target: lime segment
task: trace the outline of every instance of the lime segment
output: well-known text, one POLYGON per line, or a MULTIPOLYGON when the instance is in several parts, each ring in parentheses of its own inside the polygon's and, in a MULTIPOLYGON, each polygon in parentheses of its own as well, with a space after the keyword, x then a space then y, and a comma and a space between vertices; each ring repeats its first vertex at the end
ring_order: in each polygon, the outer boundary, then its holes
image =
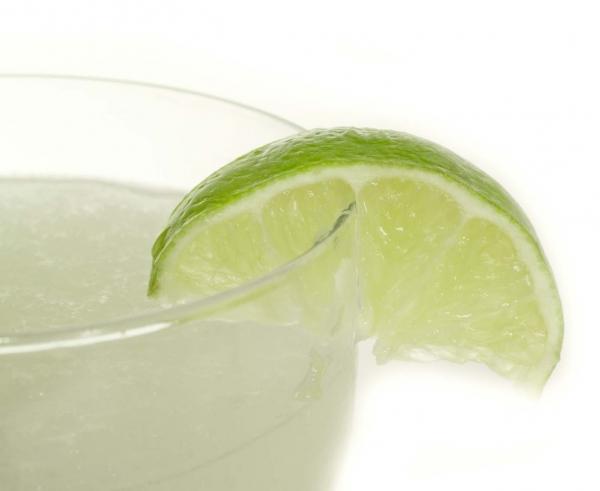
POLYGON ((434 144, 401 133, 366 129, 341 128, 306 132, 259 148, 226 166, 191 191, 175 210, 167 227, 155 242, 149 293, 175 302, 232 288, 268 272, 309 249, 350 203, 355 203, 357 262, 361 287, 364 335, 377 337, 375 352, 380 361, 395 358, 424 360, 481 361, 505 376, 540 388, 558 361, 562 339, 562 313, 555 283, 532 226, 514 200, 495 181, 454 154, 434 144))

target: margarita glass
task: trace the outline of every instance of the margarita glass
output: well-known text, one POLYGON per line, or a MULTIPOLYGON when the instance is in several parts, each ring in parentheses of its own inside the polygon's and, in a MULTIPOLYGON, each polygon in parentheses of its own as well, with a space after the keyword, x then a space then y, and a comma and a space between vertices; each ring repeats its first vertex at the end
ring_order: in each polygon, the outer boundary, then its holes
POLYGON ((294 133, 299 127, 272 115, 222 99, 177 89, 129 82, 68 77, 0 76, 0 378, 0 488, 10 490, 102 490, 313 491, 329 489, 353 394, 355 357, 355 284, 352 232, 353 211, 350 205, 308 251, 265 276, 215 296, 168 307, 145 297, 152 241, 164 225, 171 208, 188 188, 238 155, 270 140, 294 133))

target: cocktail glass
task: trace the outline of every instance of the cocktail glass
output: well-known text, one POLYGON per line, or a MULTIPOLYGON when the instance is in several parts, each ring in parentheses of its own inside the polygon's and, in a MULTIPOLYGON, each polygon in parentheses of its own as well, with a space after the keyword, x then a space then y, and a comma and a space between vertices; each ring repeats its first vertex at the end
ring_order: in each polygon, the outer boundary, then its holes
MULTIPOLYGON (((353 216, 351 203, 306 252, 264 276, 214 296, 172 306, 127 297, 146 286, 127 283, 150 272, 149 236, 126 248, 124 229, 87 225, 86 217, 112 213, 116 222, 119 212, 89 207, 85 197, 98 192, 97 186, 160 188, 165 196, 175 197, 241 153, 300 129, 291 123, 261 111, 215 97, 172 88, 128 82, 70 77, 0 76, 0 182, 5 194, 0 204, 0 489, 11 491, 127 490, 284 491, 329 490, 353 395, 355 356, 355 284, 352 235, 353 216), (59 209, 52 218, 27 208, 38 196, 59 209), (116 244, 104 255, 90 250, 98 243, 116 244), (89 256, 100 259, 73 267, 72 258, 89 256), (80 203, 74 227, 70 225, 72 203, 80 203), (22 224, 27 225, 27 243, 21 243, 22 224), (104 286, 105 272, 114 284, 104 286), (118 267, 120 282, 110 272, 118 267), (46 221, 56 224, 49 233, 46 221)), ((143 196, 132 222, 147 213, 143 196)))

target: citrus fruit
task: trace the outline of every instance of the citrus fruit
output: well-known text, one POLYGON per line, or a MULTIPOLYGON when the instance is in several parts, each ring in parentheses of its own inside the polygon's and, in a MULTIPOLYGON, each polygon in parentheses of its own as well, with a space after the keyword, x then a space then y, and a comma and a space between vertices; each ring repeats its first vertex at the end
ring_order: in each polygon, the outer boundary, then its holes
POLYGON ((428 141, 398 132, 370 129, 336 128, 306 131, 259 148, 233 161, 194 188, 175 209, 167 226, 154 244, 149 294, 177 301, 220 292, 261 276, 309 249, 349 206, 353 207, 364 336, 376 336, 375 355, 382 361, 393 358, 428 360, 477 361, 512 379, 540 388, 559 359, 563 326, 560 302, 553 276, 533 228, 520 207, 497 182, 450 151, 428 141))

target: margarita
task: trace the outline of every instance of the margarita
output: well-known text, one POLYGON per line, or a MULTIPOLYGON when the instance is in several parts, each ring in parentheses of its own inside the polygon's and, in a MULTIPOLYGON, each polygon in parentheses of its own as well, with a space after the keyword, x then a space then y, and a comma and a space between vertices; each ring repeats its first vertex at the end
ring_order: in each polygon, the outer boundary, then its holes
POLYGON ((326 241, 301 260, 261 283, 200 305, 167 308, 146 296, 151 244, 180 195, 102 182, 6 179, 0 182, 0 215, 3 229, 0 238, 0 396, 0 482, 3 488, 12 490, 183 490, 240 491, 280 489, 303 491, 329 489, 333 465, 351 402, 354 376, 354 340, 350 318, 344 317, 351 281, 332 292, 329 308, 307 317, 303 307, 302 279, 318 266, 328 276, 341 278, 345 252, 339 243, 345 240, 339 229, 332 232, 336 241, 326 241), (341 258, 332 265, 330 255, 341 258))

